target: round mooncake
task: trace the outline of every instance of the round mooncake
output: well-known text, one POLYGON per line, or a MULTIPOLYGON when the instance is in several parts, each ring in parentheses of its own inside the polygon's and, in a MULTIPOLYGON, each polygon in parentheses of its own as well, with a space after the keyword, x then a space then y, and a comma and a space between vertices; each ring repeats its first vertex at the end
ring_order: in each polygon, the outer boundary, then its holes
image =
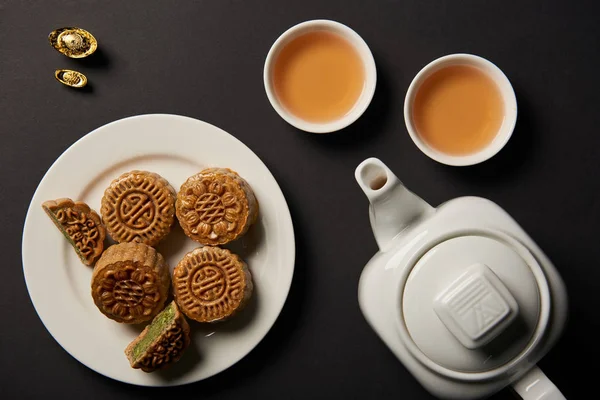
POLYGON ((218 245, 225 244, 234 240, 245 234, 257 218, 259 206, 255 196, 249 184, 235 172, 229 169, 221 168, 208 168, 190 177, 183 183, 177 196, 176 207, 176 214, 180 224, 187 236, 203 245, 218 245))
POLYGON ((205 246, 187 253, 174 269, 173 276, 173 287, 175 298, 182 312, 188 317, 199 322, 213 322, 222 321, 234 315, 244 307, 252 294, 253 286, 251 275, 247 265, 241 258, 228 250, 210 246, 205 246))
POLYGON ((168 295, 170 284, 170 276, 168 267, 162 255, 153 248, 141 243, 120 243, 112 246, 105 250, 101 257, 97 262, 92 275, 91 289, 94 302, 101 312, 109 318, 122 323, 135 324, 151 320, 162 310, 168 295))
POLYGON ((111 182, 110 186, 106 189, 102 201, 101 213, 103 221, 110 236, 117 242, 138 242, 153 246, 157 244, 170 232, 175 216, 175 191, 166 180, 156 173, 135 170, 123 174, 111 182))

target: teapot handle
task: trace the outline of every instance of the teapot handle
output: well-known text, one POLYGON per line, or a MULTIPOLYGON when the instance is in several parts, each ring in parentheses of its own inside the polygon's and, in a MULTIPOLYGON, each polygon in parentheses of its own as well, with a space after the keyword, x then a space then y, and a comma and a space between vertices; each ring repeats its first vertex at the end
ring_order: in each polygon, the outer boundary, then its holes
POLYGON ((534 366, 524 375, 517 381, 512 384, 513 389, 525 400, 566 400, 566 398, 554 384, 542 371, 539 367, 534 366))

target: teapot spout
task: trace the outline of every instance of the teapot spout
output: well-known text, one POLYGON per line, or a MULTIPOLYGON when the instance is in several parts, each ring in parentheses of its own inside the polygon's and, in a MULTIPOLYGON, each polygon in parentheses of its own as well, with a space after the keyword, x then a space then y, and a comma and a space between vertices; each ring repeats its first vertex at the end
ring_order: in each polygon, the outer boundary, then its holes
POLYGON ((370 158, 363 161, 355 170, 355 178, 370 202, 369 215, 372 229, 377 243, 381 251, 387 250, 391 244, 393 239, 417 220, 432 213, 435 209, 426 202, 407 189, 391 170, 380 160, 376 158, 370 158))

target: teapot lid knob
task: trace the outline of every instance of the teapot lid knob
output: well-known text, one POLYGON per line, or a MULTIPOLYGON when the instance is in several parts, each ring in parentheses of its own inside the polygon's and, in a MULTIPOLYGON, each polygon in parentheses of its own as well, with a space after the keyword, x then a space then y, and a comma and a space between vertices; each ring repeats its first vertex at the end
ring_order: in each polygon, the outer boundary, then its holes
POLYGON ((434 310, 442 322, 463 346, 469 349, 477 349, 488 343, 502 332, 516 318, 519 308, 516 300, 507 288, 492 270, 484 264, 474 264, 437 296, 434 302, 434 310))

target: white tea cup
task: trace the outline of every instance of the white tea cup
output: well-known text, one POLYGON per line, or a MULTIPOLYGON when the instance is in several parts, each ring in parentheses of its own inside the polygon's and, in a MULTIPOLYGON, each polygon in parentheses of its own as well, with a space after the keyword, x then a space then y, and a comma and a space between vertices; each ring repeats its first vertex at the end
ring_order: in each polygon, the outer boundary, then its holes
POLYGON ((517 119, 517 105, 515 93, 510 82, 504 73, 493 63, 479 56, 468 54, 451 54, 437 59, 426 65, 415 77, 409 87, 405 98, 404 109, 405 124, 409 134, 417 147, 430 158, 443 164, 455 166, 464 166, 477 164, 487 160, 497 154, 505 145, 512 135, 517 119), (440 70, 454 65, 466 65, 478 68, 494 81, 500 93, 504 107, 504 119, 493 140, 484 147, 476 152, 464 155, 453 155, 442 152, 430 146, 423 140, 416 127, 413 118, 413 107, 418 90, 428 77, 440 70))
POLYGON ((377 78, 376 68, 373 56, 365 41, 353 30, 347 26, 331 20, 310 20, 296 25, 285 31, 274 43, 270 49, 266 58, 263 75, 265 91, 272 106, 283 119, 293 126, 301 130, 316 133, 328 133, 342 129, 352 124, 363 114, 372 100, 375 90, 377 78), (331 121, 323 122, 311 122, 296 116, 285 107, 275 93, 273 81, 274 64, 283 48, 296 38, 303 35, 315 31, 327 31, 339 35, 351 44, 357 52, 363 63, 364 69, 364 85, 361 93, 351 109, 344 115, 331 121))

